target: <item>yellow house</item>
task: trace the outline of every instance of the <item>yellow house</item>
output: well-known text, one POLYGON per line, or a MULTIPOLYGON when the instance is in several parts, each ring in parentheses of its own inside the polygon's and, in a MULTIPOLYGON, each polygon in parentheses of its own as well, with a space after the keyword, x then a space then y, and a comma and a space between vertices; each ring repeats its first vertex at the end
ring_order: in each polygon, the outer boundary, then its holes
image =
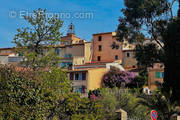
POLYGON ((81 69, 69 70, 67 73, 70 80, 72 80, 72 91, 75 92, 80 93, 82 96, 87 97, 89 90, 93 90, 101 87, 101 81, 103 76, 107 71, 107 69, 105 68, 87 68, 85 69, 81 69))

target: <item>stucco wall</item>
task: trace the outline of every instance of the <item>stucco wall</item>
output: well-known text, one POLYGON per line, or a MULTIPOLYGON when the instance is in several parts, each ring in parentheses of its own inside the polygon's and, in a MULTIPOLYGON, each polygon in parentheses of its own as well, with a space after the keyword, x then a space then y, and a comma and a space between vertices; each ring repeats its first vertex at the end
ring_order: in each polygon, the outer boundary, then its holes
POLYGON ((163 83, 163 78, 156 78, 155 73, 158 72, 164 72, 164 70, 162 69, 150 69, 148 72, 148 86, 152 92, 156 87, 157 89, 156 82, 157 81, 161 83, 163 83))
POLYGON ((103 76, 107 71, 107 69, 105 68, 96 68, 98 69, 94 69, 88 70, 88 84, 87 89, 89 90, 93 90, 101 87, 101 81, 103 76))
POLYGON ((92 44, 90 43, 85 43, 84 53, 85 63, 90 62, 92 59, 92 44))
POLYGON ((8 56, 0 56, 0 64, 8 64, 8 56))
POLYGON ((116 60, 115 57, 117 54, 118 56, 121 61, 122 57, 122 46, 119 41, 118 43, 115 36, 114 38, 112 34, 113 33, 103 33, 105 34, 101 33, 103 34, 97 34, 93 35, 93 54, 92 61, 98 61, 97 57, 100 56, 101 56, 101 61, 114 61, 116 60), (116 42, 119 46, 119 48, 117 49, 112 49, 111 44, 112 46, 113 42, 116 42), (102 47, 102 51, 99 51, 98 46, 101 45, 102 47), (99 36, 102 36, 102 40, 100 42, 98 39, 99 36))
POLYGON ((127 51, 123 51, 123 53, 122 57, 123 55, 122 60, 122 64, 124 68, 136 66, 137 64, 137 62, 135 58, 134 59, 134 54, 133 50, 129 50, 127 51), (129 55, 131 56, 127 57, 127 53, 131 54, 129 55))

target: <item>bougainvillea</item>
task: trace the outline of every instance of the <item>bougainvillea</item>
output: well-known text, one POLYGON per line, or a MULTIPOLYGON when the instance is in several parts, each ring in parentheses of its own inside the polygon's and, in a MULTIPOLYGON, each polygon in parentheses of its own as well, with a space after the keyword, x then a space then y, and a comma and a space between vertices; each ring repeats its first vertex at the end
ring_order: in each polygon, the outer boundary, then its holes
POLYGON ((102 81, 105 86, 110 88, 117 87, 121 87, 121 83, 125 83, 126 85, 127 86, 133 84, 134 84, 134 83, 133 79, 134 80, 136 76, 135 73, 131 72, 121 71, 117 69, 111 69, 109 72, 104 75, 102 81))

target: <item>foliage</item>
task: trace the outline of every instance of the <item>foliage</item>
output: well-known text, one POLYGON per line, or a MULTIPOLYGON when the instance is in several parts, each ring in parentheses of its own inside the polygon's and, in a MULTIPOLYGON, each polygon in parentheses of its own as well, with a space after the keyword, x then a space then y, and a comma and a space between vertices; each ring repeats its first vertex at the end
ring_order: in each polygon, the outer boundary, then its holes
POLYGON ((103 110, 105 115, 104 115, 107 120, 115 120, 120 119, 119 113, 115 113, 116 110, 121 109, 125 110, 128 114, 128 118, 132 118, 136 119, 137 118, 141 120, 149 120, 149 112, 150 112, 148 108, 139 104, 138 105, 138 100, 139 100, 136 95, 131 92, 132 91, 127 89, 111 88, 102 88, 101 91, 102 99, 101 101, 103 105, 103 110))
POLYGON ((170 1, 166 0, 140 0, 136 1, 132 0, 124 0, 125 6, 125 8, 121 10, 124 16, 119 18, 119 25, 117 31, 118 41, 122 41, 125 39, 129 41, 132 40, 138 43, 136 47, 136 55, 135 55, 139 65, 142 65, 146 67, 151 66, 155 62, 163 62, 164 58, 161 57, 164 56, 163 43, 162 35, 165 31, 167 27, 169 22, 174 18, 174 15, 172 11, 174 4, 177 1, 175 0, 170 1), (154 43, 152 44, 145 45, 144 42, 145 42, 147 37, 154 43))
POLYGON ((73 120, 101 120, 103 116, 102 111, 102 103, 101 105, 100 101, 93 101, 87 98, 80 98, 80 96, 73 93, 66 97, 62 100, 58 102, 57 113, 59 114, 57 114, 60 120, 70 119, 73 120))
POLYGON ((180 106, 177 106, 177 102, 172 102, 170 98, 172 98, 168 95, 172 95, 172 90, 171 92, 170 90, 171 93, 168 93, 164 94, 163 92, 159 91, 155 91, 151 96, 143 94, 139 96, 140 100, 137 102, 140 104, 146 106, 152 110, 156 110, 158 114, 158 119, 161 120, 170 120, 173 114, 179 114, 180 112, 178 108, 180 107, 180 106))
POLYGON ((136 76, 135 74, 131 72, 121 71, 117 69, 111 69, 109 72, 104 75, 102 81, 105 86, 110 88, 117 87, 121 87, 121 83, 126 83, 127 86, 133 83, 133 81, 136 76))
MULTIPOLYGON (((163 86, 165 91, 168 92, 172 89, 172 99, 176 100, 180 100, 180 91, 179 87, 180 83, 178 79, 179 77, 178 73, 180 72, 178 68, 180 67, 179 58, 180 58, 179 53, 180 51, 178 46, 180 45, 179 38, 179 21, 173 13, 173 9, 174 3, 178 0, 171 0, 173 1, 165 0, 140 0, 136 1, 132 0, 124 0, 125 7, 122 11, 124 16, 119 18, 119 25, 117 30, 118 40, 123 41, 124 39, 137 41, 135 58, 138 60, 138 64, 145 67, 145 69, 150 66, 151 68, 154 63, 159 62, 164 63, 165 67, 164 82, 163 86), (153 44, 145 44, 145 43, 147 36, 151 40, 153 44)), ((178 1, 178 2, 180 6, 180 1, 178 1)), ((180 7, 179 10, 180 12, 180 7)))
POLYGON ((61 41, 60 40, 61 36, 59 31, 62 25, 62 21, 56 16, 55 15, 51 18, 48 18, 46 12, 46 10, 39 9, 36 11, 34 11, 33 16, 24 16, 24 18, 30 25, 29 27, 18 29, 17 30, 18 33, 15 35, 13 43, 15 43, 17 48, 17 53, 23 55, 23 65, 34 68, 39 67, 39 66, 44 67, 56 65, 59 58, 57 57, 53 48, 56 43, 61 41))
POLYGON ((160 42, 158 40, 160 33, 160 31, 164 30, 164 29, 167 25, 167 23, 170 19, 174 17, 172 13, 172 9, 174 2, 170 3, 169 2, 168 0, 140 0, 136 1, 130 0, 124 0, 125 6, 125 8, 121 10, 124 15, 124 17, 120 17, 119 21, 120 23, 117 30, 119 39, 121 42, 125 37, 125 39, 130 40, 132 39, 141 42, 139 41, 145 40, 145 37, 147 33, 151 38, 152 36, 152 40, 156 41, 160 46, 162 46, 160 42))
POLYGON ((163 61, 163 56, 164 54, 162 50, 158 48, 157 44, 153 43, 148 43, 150 44, 144 44, 146 45, 141 44, 137 44, 135 50, 135 57, 138 63, 138 67, 139 66, 146 68, 149 67, 153 67, 153 66, 154 63, 158 63, 163 61))
POLYGON ((64 78, 66 74, 59 70, 55 69, 54 68, 51 72, 45 71, 33 71, 32 69, 26 68, 22 68, 10 66, 0 66, 0 113, 1 119, 5 120, 10 119, 19 120, 19 119, 23 120, 28 119, 43 119, 47 117, 55 106, 58 100, 64 96, 61 93, 63 93, 70 90, 66 87, 70 85, 66 78, 64 78), (43 79, 46 78, 48 79, 43 79))
POLYGON ((96 99, 94 98, 98 99, 101 99, 101 95, 102 97, 100 89, 96 89, 94 90, 90 90, 88 94, 88 98, 91 99, 96 99))

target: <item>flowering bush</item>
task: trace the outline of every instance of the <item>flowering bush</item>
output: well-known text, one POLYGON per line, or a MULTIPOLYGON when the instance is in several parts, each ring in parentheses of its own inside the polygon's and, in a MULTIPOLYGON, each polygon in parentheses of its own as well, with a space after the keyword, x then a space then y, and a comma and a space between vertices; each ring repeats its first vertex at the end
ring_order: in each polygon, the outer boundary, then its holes
POLYGON ((125 83, 126 85, 127 86, 135 83, 134 82, 133 80, 134 80, 136 76, 135 73, 131 72, 122 71, 115 69, 111 69, 109 72, 104 75, 102 81, 105 86, 110 88, 117 87, 121 87, 121 83, 125 83))

